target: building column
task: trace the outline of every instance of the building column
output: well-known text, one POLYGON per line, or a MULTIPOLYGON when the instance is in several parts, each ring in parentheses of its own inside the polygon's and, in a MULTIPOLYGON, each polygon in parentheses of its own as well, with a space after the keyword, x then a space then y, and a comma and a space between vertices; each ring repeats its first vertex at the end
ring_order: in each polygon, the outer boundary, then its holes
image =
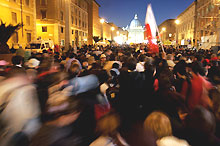
POLYGON ((70 49, 72 49, 68 47, 70 47, 70 37, 71 39, 70 34, 70 7, 71 3, 70 0, 65 0, 65 16, 64 14, 65 20, 65 51, 68 51, 70 49))

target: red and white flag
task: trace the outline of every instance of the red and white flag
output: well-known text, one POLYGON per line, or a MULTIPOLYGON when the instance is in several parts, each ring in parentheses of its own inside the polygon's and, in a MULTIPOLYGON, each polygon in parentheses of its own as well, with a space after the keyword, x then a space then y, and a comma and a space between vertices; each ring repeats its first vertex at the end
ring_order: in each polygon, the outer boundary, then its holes
POLYGON ((145 23, 145 32, 144 34, 145 40, 148 40, 148 44, 149 46, 150 52, 154 53, 158 53, 159 52, 159 48, 156 42, 157 38, 157 30, 158 30, 156 22, 153 11, 150 3, 147 8, 145 23))

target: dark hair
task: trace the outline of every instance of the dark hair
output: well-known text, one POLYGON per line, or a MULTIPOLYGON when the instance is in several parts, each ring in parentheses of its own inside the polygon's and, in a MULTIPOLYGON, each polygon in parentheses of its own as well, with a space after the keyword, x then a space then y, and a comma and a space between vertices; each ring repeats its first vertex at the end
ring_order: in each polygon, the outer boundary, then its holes
POLYGON ((120 65, 119 64, 115 62, 114 64, 113 62, 112 68, 119 69, 120 65))
POLYGON ((187 73, 186 72, 187 62, 186 64, 185 60, 180 60, 174 67, 174 71, 173 69, 174 74, 177 74, 178 73, 182 75, 186 75, 187 73))
POLYGON ((136 69, 136 66, 137 62, 135 58, 131 57, 129 59, 128 57, 127 64, 128 69, 132 71, 136 69))
POLYGON ((198 73, 202 75, 203 73, 204 75, 204 70, 201 63, 197 61, 196 61, 192 63, 191 66, 192 71, 196 74, 198 74, 198 73))
POLYGON ((23 59, 23 57, 18 55, 12 57, 12 61, 13 65, 18 65, 22 63, 23 59))
POLYGON ((146 58, 147 57, 143 54, 139 56, 138 59, 140 62, 144 62, 146 58))

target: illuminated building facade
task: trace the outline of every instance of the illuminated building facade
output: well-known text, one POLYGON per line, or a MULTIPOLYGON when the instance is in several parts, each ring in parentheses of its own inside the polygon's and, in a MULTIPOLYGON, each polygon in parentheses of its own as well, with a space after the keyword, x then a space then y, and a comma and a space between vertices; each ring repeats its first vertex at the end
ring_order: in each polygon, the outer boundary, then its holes
POLYGON ((126 29, 128 32, 128 39, 127 43, 129 44, 133 43, 137 44, 135 43, 143 43, 144 41, 144 28, 141 24, 141 23, 138 19, 137 13, 134 18, 131 22, 128 28, 128 25, 126 29))
POLYGON ((9 39, 8 44, 10 48, 11 48, 13 44, 15 48, 18 48, 19 45, 22 45, 23 48, 31 41, 35 39, 36 37, 36 13, 35 0, 1 0, 0 3, 0 10, 1 10, 0 14, 0 18, 3 22, 3 23, 15 25, 19 23, 23 23, 25 25, 9 39))

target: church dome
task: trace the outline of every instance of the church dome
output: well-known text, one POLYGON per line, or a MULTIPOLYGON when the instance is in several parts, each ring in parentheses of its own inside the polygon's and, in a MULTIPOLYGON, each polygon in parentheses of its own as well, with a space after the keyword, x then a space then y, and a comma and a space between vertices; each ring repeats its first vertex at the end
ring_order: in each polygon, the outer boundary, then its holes
POLYGON ((138 19, 137 13, 134 18, 131 22, 130 25, 130 29, 133 29, 142 27, 141 23, 138 19))

